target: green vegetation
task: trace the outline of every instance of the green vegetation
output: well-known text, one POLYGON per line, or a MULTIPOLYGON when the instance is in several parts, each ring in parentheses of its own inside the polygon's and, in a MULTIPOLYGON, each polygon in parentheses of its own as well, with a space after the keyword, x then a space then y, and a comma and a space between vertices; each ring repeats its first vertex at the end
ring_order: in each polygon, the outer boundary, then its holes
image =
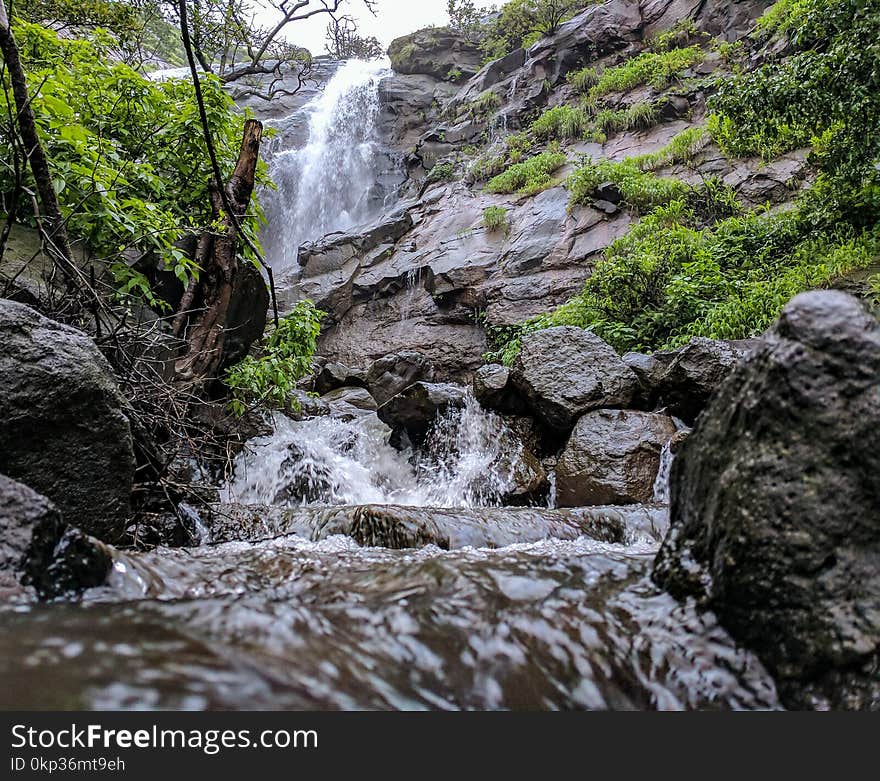
POLYGON ((880 40, 880 15, 875 4, 854 3, 847 0, 781 0, 764 15, 761 28, 765 34, 786 34, 799 49, 784 60, 772 60, 751 72, 740 74, 735 80, 720 83, 710 105, 715 114, 710 119, 710 130, 724 152, 731 155, 759 154, 768 159, 795 148, 813 146, 813 163, 826 174, 853 187, 866 180, 877 183, 880 174, 875 167, 880 147, 880 92, 877 88, 877 75, 880 64, 876 41, 880 40))
POLYGON ((530 126, 530 130, 534 136, 540 140, 567 140, 584 138, 590 123, 590 117, 585 110, 567 105, 559 105, 547 110, 530 126))
MULTIPOLYGON (((767 160, 796 147, 810 146, 816 181, 788 209, 743 211, 729 190, 711 179, 698 189, 658 177, 649 171, 693 158, 711 139, 705 128, 692 128, 675 137, 664 149, 619 163, 590 163, 580 168, 569 180, 573 203, 586 202, 601 181, 615 181, 627 202, 649 212, 607 250, 581 294, 551 312, 494 335, 497 350, 491 358, 511 362, 524 332, 564 324, 592 329, 619 350, 652 350, 677 346, 695 336, 732 339, 754 336, 769 327, 790 297, 806 289, 833 285, 857 272, 877 268, 880 246, 880 96, 875 79, 880 65, 880 14, 873 5, 842 0, 781 0, 765 14, 757 34, 759 43, 775 35, 786 35, 796 49, 783 57, 768 55, 757 69, 719 80, 706 126, 723 151, 732 156, 760 154, 767 160)), ((658 72, 643 53, 632 62, 602 74, 590 89, 596 95, 654 81, 658 72)), ((870 280, 880 292, 880 274, 870 280)))
POLYGON ((476 99, 469 104, 467 108, 468 113, 474 118, 479 119, 484 118, 502 106, 502 98, 497 94, 488 90, 479 95, 476 99))
POLYGON ((232 394, 229 404, 234 414, 243 415, 250 405, 267 404, 283 408, 288 405, 298 407, 297 402, 291 396, 298 380, 309 374, 318 336, 320 332, 320 322, 325 313, 317 309, 310 300, 298 302, 291 314, 279 320, 278 327, 269 336, 261 355, 247 357, 228 371, 225 380, 232 394))
POLYGON ((677 164, 690 162, 712 141, 711 136, 705 128, 696 126, 687 129, 673 137, 667 145, 658 150, 631 158, 627 161, 644 171, 651 171, 677 164))
POLYGON ((642 171, 630 161, 616 162, 604 160, 597 162, 588 162, 576 170, 569 178, 567 185, 571 194, 571 204, 576 205, 588 205, 600 184, 611 182, 617 185, 626 204, 639 210, 643 210, 666 204, 685 195, 689 188, 686 184, 676 179, 659 177, 652 173, 642 171))
POLYGON ((679 49, 684 47, 699 35, 696 25, 692 19, 687 18, 681 20, 670 28, 661 32, 652 38, 649 42, 649 47, 652 51, 659 52, 666 52, 675 49, 679 49))
POLYGON ((704 53, 699 46, 694 45, 690 47, 659 52, 647 51, 642 53, 619 66, 604 70, 590 89, 588 95, 594 99, 613 93, 625 92, 642 85, 649 84, 659 90, 667 86, 685 69, 701 62, 704 58, 704 53))
POLYGON ((826 285, 854 269, 871 267, 880 251, 880 229, 860 233, 833 221, 825 225, 815 225, 815 213, 805 202, 799 210, 773 215, 757 212, 724 217, 703 228, 707 206, 719 216, 734 209, 731 195, 714 183, 656 209, 609 247, 581 294, 551 312, 528 321, 516 331, 507 332, 494 357, 509 363, 515 357, 523 333, 559 325, 572 325, 593 330, 620 351, 650 351, 678 346, 694 336, 735 339, 756 335, 769 327, 790 297, 806 289, 826 285))
POLYGON ((507 214, 507 210, 499 206, 491 206, 484 209, 483 214, 483 223, 487 230, 493 232, 502 230, 506 233, 509 228, 507 214))
POLYGON ((499 17, 490 25, 482 44, 487 61, 498 59, 519 48, 528 48, 545 36, 554 34, 561 24, 589 6, 602 0, 511 0, 502 6, 499 17))
POLYGON ((492 155, 482 155, 472 165, 468 173, 469 180, 475 182, 488 180, 501 173, 511 166, 521 162, 525 156, 532 148, 533 142, 524 132, 508 135, 504 140, 504 149, 500 154, 492 155))
POLYGON ((553 107, 547 110, 530 125, 529 130, 539 141, 558 140, 584 140, 604 143, 608 136, 626 130, 648 129, 659 122, 659 104, 641 101, 622 109, 603 109, 596 112, 594 106, 585 101, 579 107, 565 104, 553 107))
POLYGON ((626 130, 633 130, 646 129, 655 125, 659 119, 659 112, 655 105, 646 101, 640 101, 624 109, 603 109, 596 114, 593 124, 594 130, 606 136, 626 130))
POLYGON ((590 89, 598 83, 599 79, 599 70, 595 67, 586 67, 568 74, 567 81, 576 91, 584 94, 588 93, 590 89))
POLYGON ((524 195, 534 195, 553 185, 552 175, 567 162, 566 156, 560 152, 551 149, 521 163, 511 166, 507 170, 491 179, 486 186, 487 191, 494 193, 516 193, 524 195))
POLYGON ((430 184, 441 182, 453 181, 455 177, 455 165, 451 162, 445 162, 436 165, 429 171, 426 178, 426 182, 430 184))
MULTIPOLYGON (((207 173, 210 167, 190 82, 175 80, 153 82, 111 57, 115 41, 98 30, 91 41, 64 38, 38 25, 17 22, 14 32, 21 48, 39 130, 51 164, 51 172, 71 237, 84 243, 99 258, 110 264, 123 294, 139 293, 152 300, 146 278, 133 272, 123 260, 123 251, 156 252, 184 282, 199 269, 173 243, 187 230, 212 223, 207 173)), ((228 177, 237 158, 243 120, 214 76, 203 80, 207 113, 224 175, 228 177)), ((262 216, 255 206, 242 225, 254 243, 262 216)), ((36 218, 30 199, 21 199, 16 210, 19 222, 33 223, 36 218)), ((14 191, 12 168, 0 167, 0 193, 14 191)), ((0 96, 0 115, 9 117, 11 96, 7 80, 0 96)), ((0 138, 0 157, 11 162, 13 156, 8 135, 0 138)), ((266 165, 259 165, 260 181, 268 183, 266 165)))

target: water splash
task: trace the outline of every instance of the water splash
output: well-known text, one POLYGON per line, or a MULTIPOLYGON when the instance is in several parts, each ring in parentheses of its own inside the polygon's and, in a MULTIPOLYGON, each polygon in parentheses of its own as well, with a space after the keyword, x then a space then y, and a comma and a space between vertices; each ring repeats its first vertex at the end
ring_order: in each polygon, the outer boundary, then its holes
POLYGON ((672 450, 672 439, 662 447, 658 473, 654 483, 653 494, 653 502, 659 504, 668 504, 670 499, 670 480, 671 468, 674 457, 672 450))
POLYGON ((483 410, 472 396, 467 398, 464 407, 439 415, 420 453, 396 451, 389 443, 391 431, 373 415, 366 415, 350 422, 328 416, 296 422, 278 413, 275 417, 275 434, 253 440, 248 449, 236 458, 234 479, 224 489, 224 501, 285 506, 379 504, 451 508, 499 506, 514 486, 517 470, 521 467, 522 445, 499 417, 483 410))
POLYGON ((369 220, 381 205, 381 193, 376 192, 378 185, 377 171, 383 164, 377 128, 379 109, 379 82, 390 73, 385 62, 350 60, 338 69, 319 95, 304 108, 308 118, 308 141, 303 148, 278 151, 270 159, 270 171, 278 192, 263 195, 268 222, 262 238, 267 255, 279 270, 296 268, 299 245, 333 232, 342 231, 369 220))

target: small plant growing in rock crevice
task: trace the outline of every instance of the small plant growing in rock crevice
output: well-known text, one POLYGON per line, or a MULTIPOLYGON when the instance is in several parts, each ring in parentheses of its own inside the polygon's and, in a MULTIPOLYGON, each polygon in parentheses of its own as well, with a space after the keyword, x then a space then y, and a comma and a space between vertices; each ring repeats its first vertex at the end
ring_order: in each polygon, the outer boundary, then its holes
POLYGON ((491 232, 495 232, 502 231, 506 234, 509 230, 509 224, 507 214, 507 210, 499 206, 491 206, 484 209, 483 214, 483 223, 486 229, 491 232))
POLYGON ((553 148, 521 163, 512 166, 488 182, 485 188, 491 193, 518 193, 524 195, 534 195, 552 186, 553 182, 552 175, 567 162, 566 155, 553 148))
POLYGON ((427 175, 426 180, 428 184, 443 182, 453 181, 455 177, 455 167, 452 161, 438 164, 431 168, 427 175))

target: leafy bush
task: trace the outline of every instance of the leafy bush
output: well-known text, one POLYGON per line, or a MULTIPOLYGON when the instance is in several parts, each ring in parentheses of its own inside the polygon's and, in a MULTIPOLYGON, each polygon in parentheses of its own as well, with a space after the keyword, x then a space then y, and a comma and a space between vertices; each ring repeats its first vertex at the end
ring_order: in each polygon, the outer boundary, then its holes
POLYGON ((519 48, 528 48, 544 36, 553 34, 562 22, 570 18, 585 8, 603 0, 510 0, 502 6, 500 14, 490 27, 483 43, 483 49, 487 61, 498 59, 519 48))
POLYGON ((783 0, 770 8, 762 21, 763 32, 785 33, 798 49, 784 60, 771 60, 755 70, 719 83, 710 104, 709 128, 724 152, 730 155, 758 154, 768 159, 795 148, 812 145, 814 150, 812 161, 843 186, 855 187, 867 179, 876 183, 880 178, 876 164, 880 153, 880 92, 877 88, 877 75, 880 64, 877 42, 880 38, 880 16, 874 3, 860 3, 847 0, 783 0))
MULTIPOLYGON (((36 24, 17 23, 14 30, 22 52, 40 134, 48 155, 56 190, 72 238, 84 242, 97 256, 109 262, 124 292, 151 295, 145 278, 132 272, 122 258, 122 250, 153 251, 184 281, 199 270, 173 243, 188 229, 200 229, 212 221, 208 190, 210 166, 202 135, 191 83, 179 80, 152 82, 110 56, 115 41, 98 32, 92 41, 65 39, 36 24)), ((237 158, 244 119, 216 79, 207 76, 203 82, 207 113, 224 175, 229 176, 237 158)), ((242 224, 254 243, 262 215, 256 203, 242 224)), ((0 168, 0 191, 12 191, 11 172, 6 167, 0 168)), ((8 139, 0 139, 0 155, 7 160, 13 159, 8 139)), ((7 116, 11 92, 0 92, 0 112, 7 116)), ((19 207, 19 219, 34 219, 28 202, 19 207)), ((257 172, 260 183, 268 183, 267 167, 261 163, 257 172)))
POLYGON ((779 213, 731 213, 730 193, 712 184, 654 210, 609 247, 580 294, 556 309, 507 332, 492 357, 509 362, 515 357, 523 333, 561 324, 592 329, 621 352, 632 350, 646 351, 677 346, 696 336, 732 339, 752 337, 766 330, 792 296, 807 289, 826 286, 857 269, 868 268, 877 263, 880 252, 879 202, 873 213, 873 226, 865 231, 843 218, 864 195, 840 199, 827 179, 822 179, 799 199, 797 209, 779 213), (707 212, 727 216, 702 228, 707 212))
POLYGON ((509 227, 507 215, 507 210, 499 206, 491 206, 484 209, 483 214, 483 225, 490 231, 497 231, 502 230, 506 233, 509 227))
POLYGON ((489 192, 498 193, 517 193, 525 195, 533 195, 553 185, 552 174, 564 165, 568 158, 562 153, 551 149, 521 163, 511 166, 504 172, 496 176, 489 181, 486 188, 489 192))
POLYGON ((698 45, 688 47, 660 52, 646 51, 619 66, 607 69, 601 73, 595 84, 590 88, 589 95, 594 99, 611 93, 624 92, 648 83, 658 89, 662 89, 672 82, 682 71, 702 61, 705 55, 698 45))
POLYGON ((455 177, 455 165, 451 162, 446 162, 435 165, 428 173, 425 181, 430 184, 447 181, 452 181, 455 177))
POLYGON ((269 404, 282 408, 296 402, 290 397, 298 381, 309 374, 318 336, 320 332, 320 322, 325 313, 317 309, 310 300, 298 302, 291 314, 281 319, 278 326, 269 336, 261 356, 250 355, 228 371, 224 380, 231 391, 230 407, 235 414, 242 415, 250 405, 269 404))
POLYGON ((629 161, 617 162, 604 160, 595 163, 588 162, 571 174, 567 183, 571 195, 570 199, 572 204, 586 205, 590 203, 600 185, 606 182, 613 182, 619 188, 625 203, 637 209, 653 208, 684 196, 690 188, 680 180, 659 177, 650 173, 643 172, 629 161))

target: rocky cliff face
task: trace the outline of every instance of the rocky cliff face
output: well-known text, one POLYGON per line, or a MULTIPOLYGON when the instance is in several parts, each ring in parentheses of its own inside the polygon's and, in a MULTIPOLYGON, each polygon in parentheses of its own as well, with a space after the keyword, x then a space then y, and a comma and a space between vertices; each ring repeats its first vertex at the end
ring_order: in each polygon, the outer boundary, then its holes
MULTIPOLYGON (((686 70, 665 89, 644 85, 612 97, 620 109, 648 101, 659 107, 660 117, 649 129, 609 132, 602 143, 577 141, 562 147, 568 162, 555 173, 554 185, 535 196, 492 194, 473 180, 473 161, 503 153, 508 134, 527 126, 544 110, 576 100, 568 75, 585 65, 615 66, 638 54, 660 32, 690 18, 701 41, 737 40, 770 3, 763 0, 732 3, 713 0, 613 0, 591 7, 528 50, 520 49, 473 72, 473 49, 449 31, 414 34, 392 44, 391 55, 398 72, 381 83, 381 132, 403 157, 408 175, 397 201, 376 224, 348 234, 334 234, 300 251, 301 281, 287 298, 312 297, 328 314, 320 352, 360 368, 392 350, 413 348, 426 353, 438 368, 440 380, 467 380, 483 361, 492 329, 502 329, 553 308, 580 291, 598 259, 611 242, 626 233, 636 216, 613 198, 571 208, 563 180, 582 156, 615 161, 660 150, 685 129, 703 124, 705 109, 704 79, 729 67, 707 43, 703 62, 686 70), (492 229, 484 224, 485 209, 504 210, 504 225, 492 229)), ((656 171, 694 184, 709 176, 721 178, 746 204, 780 204, 788 201, 806 178, 805 154, 795 152, 767 165, 757 160, 727 161, 713 145, 705 143, 686 164, 673 162, 656 171)))

